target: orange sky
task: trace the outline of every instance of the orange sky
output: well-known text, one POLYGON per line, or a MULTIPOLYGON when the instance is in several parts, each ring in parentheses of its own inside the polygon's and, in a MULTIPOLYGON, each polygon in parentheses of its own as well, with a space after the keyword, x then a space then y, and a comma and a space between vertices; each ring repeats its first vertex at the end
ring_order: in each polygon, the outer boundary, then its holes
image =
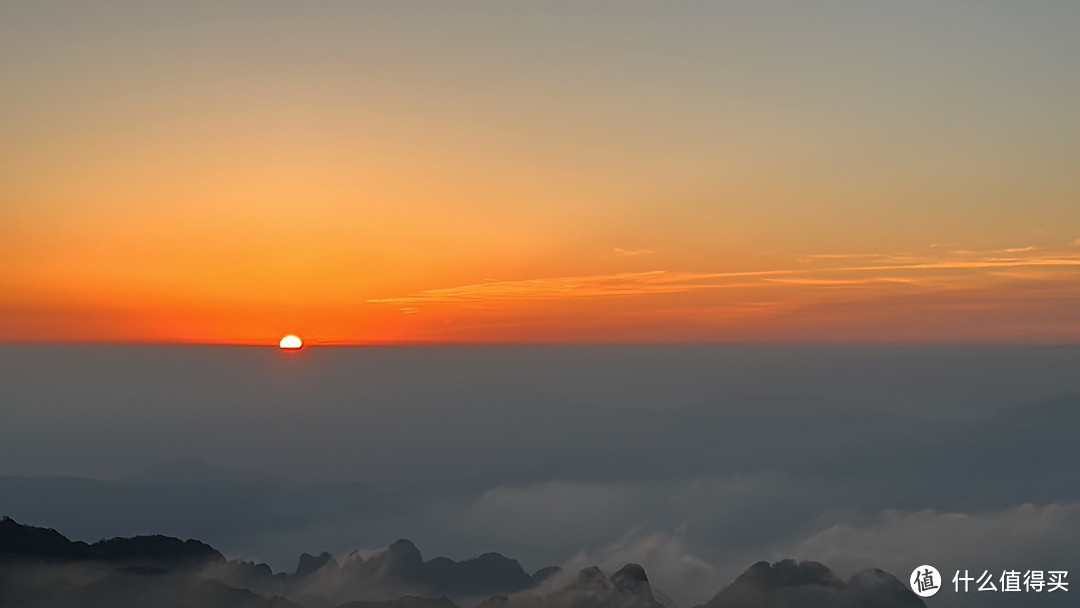
POLYGON ((1077 11, 1059 6, 1018 16, 1005 4, 987 3, 974 30, 968 13, 940 7, 821 7, 824 17, 791 2, 762 13, 749 4, 664 8, 648 3, 597 4, 594 11, 480 3, 278 5, 199 3, 139 8, 59 2, 0 8, 0 73, 6 84, 0 103, 0 340, 274 343, 285 333, 299 333, 311 343, 666 341, 963 341, 1074 342, 1080 339, 1080 187, 1072 159, 1080 157, 1080 78, 1071 64, 1080 44, 1062 24, 1077 11))

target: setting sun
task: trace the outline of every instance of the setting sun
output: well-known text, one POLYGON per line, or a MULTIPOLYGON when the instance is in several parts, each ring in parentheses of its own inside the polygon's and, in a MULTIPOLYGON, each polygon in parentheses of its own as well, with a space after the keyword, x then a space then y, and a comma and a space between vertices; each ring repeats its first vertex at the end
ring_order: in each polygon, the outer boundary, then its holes
POLYGON ((297 350, 302 348, 303 344, 302 340, 297 335, 285 335, 279 342, 279 348, 285 350, 297 350))

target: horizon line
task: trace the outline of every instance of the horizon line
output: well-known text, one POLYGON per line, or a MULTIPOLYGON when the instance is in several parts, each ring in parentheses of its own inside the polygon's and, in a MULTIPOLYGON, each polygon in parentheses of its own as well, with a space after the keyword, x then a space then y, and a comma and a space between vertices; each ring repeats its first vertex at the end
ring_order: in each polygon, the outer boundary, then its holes
MULTIPOLYGON (((438 340, 360 341, 343 340, 304 342, 302 350, 313 348, 452 347, 538 347, 611 346, 819 346, 930 346, 950 347, 973 346, 1060 347, 1080 347, 1079 342, 1023 341, 988 339, 984 340, 961 340, 937 341, 915 340, 908 341, 886 340, 817 340, 797 341, 753 340, 733 341, 711 340, 704 341, 686 340, 652 340, 526 341, 442 341, 438 340)), ((15 346, 180 346, 207 347, 248 347, 280 349, 276 341, 214 341, 140 340, 62 339, 0 339, 0 347, 15 346)))

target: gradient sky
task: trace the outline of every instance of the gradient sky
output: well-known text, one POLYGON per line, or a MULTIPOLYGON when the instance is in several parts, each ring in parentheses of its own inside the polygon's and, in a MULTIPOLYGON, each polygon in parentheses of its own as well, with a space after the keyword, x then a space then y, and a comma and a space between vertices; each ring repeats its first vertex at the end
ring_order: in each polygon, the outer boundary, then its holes
POLYGON ((686 341, 937 341, 1074 342, 1080 340, 1080 50, 1080 4, 1073 2, 659 2, 517 3, 498 2, 64 1, 0 2, 0 340, 161 341, 268 344, 293 331, 313 342, 686 341))

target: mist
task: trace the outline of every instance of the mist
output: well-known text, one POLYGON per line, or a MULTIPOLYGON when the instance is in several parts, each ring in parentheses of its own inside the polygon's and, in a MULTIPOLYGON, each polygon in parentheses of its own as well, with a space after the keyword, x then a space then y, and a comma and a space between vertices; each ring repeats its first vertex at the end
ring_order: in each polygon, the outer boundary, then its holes
MULTIPOLYGON (((617 568, 628 561, 643 564, 654 584, 683 605, 703 602, 756 560, 819 559, 845 577, 865 567, 885 569, 904 581, 914 566, 934 562, 948 579, 955 569, 1076 567, 1080 525, 1080 491, 1072 480, 1080 460, 1080 348, 1067 346, 799 346, 315 347, 296 354, 254 347, 50 345, 1 346, 0 513, 89 541, 115 536, 162 533, 207 541, 230 557, 269 562, 275 569, 293 571, 300 553, 375 551, 402 537, 412 539, 428 555, 465 559, 493 550, 518 559, 528 572, 546 566, 617 568)), ((951 601, 983 601, 986 597, 953 595, 951 601)))

